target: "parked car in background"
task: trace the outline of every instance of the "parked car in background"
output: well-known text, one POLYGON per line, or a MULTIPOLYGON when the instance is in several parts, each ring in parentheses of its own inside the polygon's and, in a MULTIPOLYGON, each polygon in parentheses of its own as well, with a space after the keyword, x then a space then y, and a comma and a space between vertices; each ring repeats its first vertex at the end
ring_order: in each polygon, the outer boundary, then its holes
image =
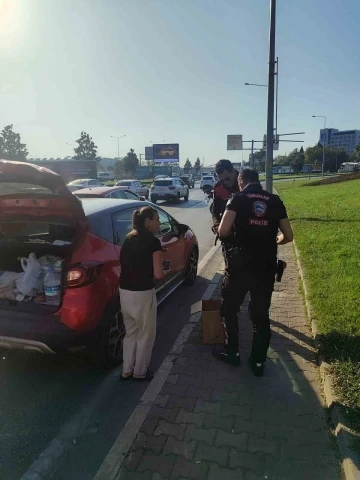
POLYGON ((194 188, 195 184, 195 180, 193 176, 190 174, 184 174, 179 177, 183 182, 189 186, 189 188, 194 188))
POLYGON ((159 176, 155 176, 154 179, 155 180, 166 178, 168 178, 168 175, 157 175, 159 176))
POLYGON ((104 182, 107 181, 113 181, 114 179, 114 172, 99 172, 98 174, 98 178, 99 180, 104 182))
POLYGON ((182 197, 186 202, 189 198, 189 187, 179 178, 173 178, 169 177, 164 179, 155 180, 151 186, 150 200, 155 203, 159 200, 166 200, 179 201, 182 197))
POLYGON ((214 176, 206 175, 207 176, 203 176, 200 182, 200 188, 203 189, 207 186, 208 188, 209 186, 213 188, 215 186, 216 182, 214 176))
POLYGON ((137 180, 119 180, 115 185, 115 186, 124 188, 134 192, 141 196, 144 196, 147 200, 149 197, 149 189, 148 187, 137 180))
POLYGON ((79 198, 103 198, 101 197, 110 198, 115 198, 124 200, 128 200, 145 201, 145 196, 140 196, 136 193, 122 187, 109 187, 104 186, 100 187, 90 188, 81 189, 77 191, 71 192, 79 198))
MULTIPOLYGON (((143 206, 145 202, 102 198, 84 198, 80 200, 68 190, 62 177, 45 168, 21 162, 9 162, 0 160, 0 221, 1 225, 0 246, 1 250, 0 271, 18 272, 22 270, 18 257, 29 256, 33 251, 38 259, 43 256, 54 255, 61 257, 62 261, 59 301, 46 303, 46 299, 23 301, 0 296, 0 348, 29 350, 44 353, 62 353, 84 346, 98 364, 109 367, 119 364, 122 359, 122 344, 125 330, 121 313, 118 289, 120 267, 119 256, 122 244, 127 234, 132 228, 132 217, 135 210, 143 206)), ((195 234, 187 225, 181 224, 163 210, 157 207, 161 227, 158 236, 162 246, 167 248, 163 258, 170 261, 171 273, 163 280, 156 282, 156 292, 160 302, 182 283, 192 284, 196 281, 198 258, 198 244, 195 234)))
POLYGON ((77 179, 67 184, 68 189, 72 192, 81 189, 85 188, 98 187, 103 186, 103 183, 95 179, 77 179))

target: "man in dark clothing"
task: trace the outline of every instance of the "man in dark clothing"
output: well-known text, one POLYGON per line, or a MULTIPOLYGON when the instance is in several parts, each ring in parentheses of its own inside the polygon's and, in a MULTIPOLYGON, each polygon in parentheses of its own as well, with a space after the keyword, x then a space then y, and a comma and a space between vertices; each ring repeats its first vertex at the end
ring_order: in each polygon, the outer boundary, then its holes
POLYGON ((235 169, 230 161, 225 159, 219 161, 216 165, 215 170, 219 181, 215 184, 213 192, 213 202, 211 206, 211 210, 215 231, 219 225, 227 203, 233 193, 239 193, 238 178, 239 172, 235 169))
POLYGON ((262 376, 264 368, 271 335, 270 326, 269 311, 275 279, 277 260, 277 245, 285 244, 292 241, 293 235, 284 204, 277 195, 272 194, 263 190, 260 184, 258 174, 255 170, 246 169, 240 172, 238 179, 241 193, 234 195, 227 204, 218 229, 221 240, 234 236, 234 247, 228 250, 228 263, 223 280, 221 314, 225 329, 226 337, 224 349, 219 354, 214 355, 219 359, 233 365, 240 365, 238 330, 238 313, 247 293, 250 292, 252 305, 252 319, 254 331, 252 348, 249 363, 255 375, 262 376))

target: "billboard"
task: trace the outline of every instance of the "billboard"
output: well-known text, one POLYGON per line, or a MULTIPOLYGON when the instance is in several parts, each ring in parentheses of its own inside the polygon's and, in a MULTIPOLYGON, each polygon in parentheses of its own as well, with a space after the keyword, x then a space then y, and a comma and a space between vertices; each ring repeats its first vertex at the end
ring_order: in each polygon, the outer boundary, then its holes
POLYGON ((179 162, 179 144, 153 144, 153 158, 154 162, 161 163, 174 163, 179 162))
POLYGON ((78 179, 86 178, 95 179, 97 178, 97 162, 90 160, 68 160, 64 160, 60 161, 56 160, 50 161, 51 160, 46 161, 30 162, 48 168, 58 174, 62 176, 66 183, 78 179))
POLYGON ((152 161, 153 159, 153 146, 148 146, 146 147, 145 148, 145 160, 148 161, 152 161))

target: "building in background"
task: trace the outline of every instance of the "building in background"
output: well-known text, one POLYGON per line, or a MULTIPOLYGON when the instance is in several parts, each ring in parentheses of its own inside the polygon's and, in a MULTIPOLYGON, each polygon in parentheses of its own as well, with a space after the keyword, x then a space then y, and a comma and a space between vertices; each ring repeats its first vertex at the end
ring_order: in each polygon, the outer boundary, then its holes
POLYGON ((324 142, 326 146, 331 146, 331 147, 344 149, 349 154, 354 152, 357 146, 360 142, 360 130, 350 130, 340 131, 336 129, 332 128, 320 129, 320 137, 319 141, 323 146, 324 142))

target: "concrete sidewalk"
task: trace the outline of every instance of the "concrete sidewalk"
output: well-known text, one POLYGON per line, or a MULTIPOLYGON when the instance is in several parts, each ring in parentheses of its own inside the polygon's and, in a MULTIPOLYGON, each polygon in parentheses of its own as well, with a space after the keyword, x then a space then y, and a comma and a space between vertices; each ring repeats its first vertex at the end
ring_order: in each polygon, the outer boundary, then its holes
MULTIPOLYGON (((289 262, 281 284, 276 284, 271 311, 273 334, 264 378, 255 378, 247 365, 252 337, 251 323, 247 316, 247 305, 243 305, 240 314, 240 329, 242 366, 237 368, 220 363, 212 358, 212 347, 201 344, 201 324, 196 325, 176 361, 163 387, 140 430, 117 476, 118 479, 137 480, 185 479, 208 480, 337 480, 341 478, 340 462, 335 442, 331 437, 323 405, 322 392, 313 341, 308 329, 301 295, 299 291, 299 278, 292 246, 281 247, 280 257, 289 262)), ((214 293, 214 298, 220 296, 220 285, 214 293)))

